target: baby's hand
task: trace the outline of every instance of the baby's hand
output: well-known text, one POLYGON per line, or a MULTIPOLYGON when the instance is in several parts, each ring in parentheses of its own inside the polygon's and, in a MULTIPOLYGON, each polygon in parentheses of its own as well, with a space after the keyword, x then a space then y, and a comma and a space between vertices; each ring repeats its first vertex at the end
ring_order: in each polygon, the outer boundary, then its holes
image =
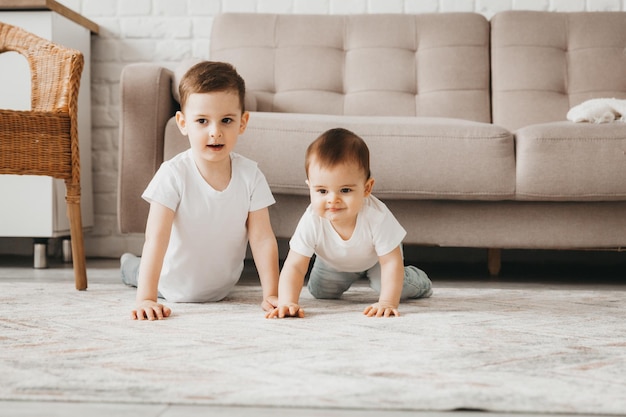
POLYGON ((263 301, 261 305, 264 311, 269 312, 270 312, 275 309, 278 305, 278 300, 277 296, 267 296, 263 301))
POLYGON ((293 317, 304 318, 304 311, 299 305, 294 303, 289 304, 280 306, 275 308, 267 313, 265 317, 268 318, 278 318, 293 317))
POLYGON ((363 312, 363 314, 369 317, 387 317, 396 316, 396 317, 400 316, 397 305, 386 304, 379 302, 371 305, 366 308, 363 312))
POLYGON ((171 309, 168 307, 151 300, 144 300, 138 305, 136 309, 132 311, 131 318, 135 320, 160 320, 164 318, 169 317, 171 313, 171 309))

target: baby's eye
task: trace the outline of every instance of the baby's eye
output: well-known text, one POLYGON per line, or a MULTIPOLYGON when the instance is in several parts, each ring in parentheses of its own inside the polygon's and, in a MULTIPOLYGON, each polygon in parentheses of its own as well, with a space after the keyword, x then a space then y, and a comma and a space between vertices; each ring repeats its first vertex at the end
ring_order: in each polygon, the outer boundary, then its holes
POLYGON ((323 189, 318 189, 317 192, 323 195, 325 195, 327 192, 327 190, 323 189))
POLYGON ((222 121, 222 123, 227 124, 229 124, 233 122, 233 119, 231 118, 223 118, 222 121))
POLYGON ((350 188, 343 188, 339 191, 342 193, 347 194, 345 193, 349 193, 353 190, 350 188))
POLYGON ((199 124, 205 124, 207 123, 207 119, 201 118, 200 118, 195 121, 199 124))

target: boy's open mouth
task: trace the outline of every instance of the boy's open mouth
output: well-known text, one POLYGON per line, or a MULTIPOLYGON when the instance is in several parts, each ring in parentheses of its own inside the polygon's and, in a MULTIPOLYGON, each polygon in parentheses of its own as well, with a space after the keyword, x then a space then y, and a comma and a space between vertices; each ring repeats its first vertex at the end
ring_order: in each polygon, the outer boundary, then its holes
POLYGON ((224 144, 208 144, 207 147, 217 150, 223 148, 224 144))

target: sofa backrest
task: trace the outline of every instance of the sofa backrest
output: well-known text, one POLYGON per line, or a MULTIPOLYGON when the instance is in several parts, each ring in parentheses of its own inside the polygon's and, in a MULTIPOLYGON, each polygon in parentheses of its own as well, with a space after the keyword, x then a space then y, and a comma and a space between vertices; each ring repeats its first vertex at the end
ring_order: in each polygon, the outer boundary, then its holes
POLYGON ((489 23, 482 15, 471 13, 449 13, 406 15, 294 15, 227 13, 216 16, 213 25, 210 48, 210 59, 231 62, 246 81, 248 91, 255 95, 258 111, 350 115, 449 117, 490 123, 489 23))
POLYGON ((491 20, 492 90, 493 122, 510 130, 533 124, 557 121, 565 121, 568 109, 591 98, 626 98, 626 13, 616 12, 582 12, 572 13, 517 11, 508 11, 496 14, 491 20))

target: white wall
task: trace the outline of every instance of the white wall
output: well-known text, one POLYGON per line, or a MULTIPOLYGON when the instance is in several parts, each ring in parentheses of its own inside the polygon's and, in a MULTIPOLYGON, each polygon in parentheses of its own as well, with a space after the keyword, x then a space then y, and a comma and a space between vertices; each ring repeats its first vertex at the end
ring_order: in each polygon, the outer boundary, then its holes
MULTIPOLYGON (((222 12, 308 13, 321 14, 382 13, 411 13, 469 11, 481 13, 489 18, 496 12, 514 9, 525 9, 555 11, 626 11, 626 0, 58 0, 62 3, 100 25, 100 35, 92 37, 92 114, 93 128, 92 143, 95 219, 95 227, 86 237, 87 256, 118 257, 125 251, 140 252, 143 241, 143 235, 122 236, 117 231, 116 197, 120 72, 125 65, 137 62, 158 62, 172 69, 182 58, 193 57, 208 58, 209 37, 214 14, 222 12)), ((26 248, 32 250, 31 241, 26 248)))

